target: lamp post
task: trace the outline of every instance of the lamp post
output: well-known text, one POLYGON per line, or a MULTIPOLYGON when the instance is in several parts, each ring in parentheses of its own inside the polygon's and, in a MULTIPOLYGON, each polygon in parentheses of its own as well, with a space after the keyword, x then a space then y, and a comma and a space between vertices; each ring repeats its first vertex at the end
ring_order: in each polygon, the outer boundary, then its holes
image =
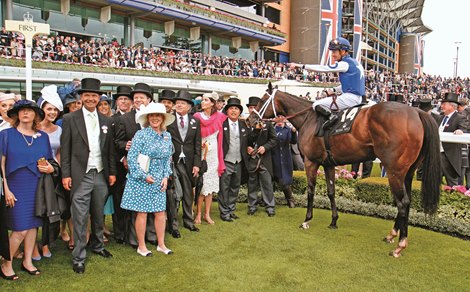
POLYGON ((459 45, 463 42, 456 41, 458 42, 454 42, 454 43, 456 46, 456 55, 455 62, 454 77, 455 79, 458 75, 458 61, 459 45))

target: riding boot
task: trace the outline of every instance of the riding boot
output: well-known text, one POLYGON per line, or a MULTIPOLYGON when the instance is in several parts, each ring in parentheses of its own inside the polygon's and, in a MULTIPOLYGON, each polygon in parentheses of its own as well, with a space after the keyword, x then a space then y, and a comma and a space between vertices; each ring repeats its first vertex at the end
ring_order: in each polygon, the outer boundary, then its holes
POLYGON ((331 115, 331 110, 325 106, 321 105, 317 105, 315 108, 315 111, 321 115, 326 118, 329 118, 331 115))
POLYGON ((283 191, 287 202, 287 206, 290 208, 294 208, 295 206, 294 199, 293 201, 292 189, 290 185, 283 187, 283 191))
POLYGON ((336 115, 331 115, 327 121, 323 124, 323 128, 324 130, 328 130, 329 128, 335 124, 338 119, 338 116, 336 115))

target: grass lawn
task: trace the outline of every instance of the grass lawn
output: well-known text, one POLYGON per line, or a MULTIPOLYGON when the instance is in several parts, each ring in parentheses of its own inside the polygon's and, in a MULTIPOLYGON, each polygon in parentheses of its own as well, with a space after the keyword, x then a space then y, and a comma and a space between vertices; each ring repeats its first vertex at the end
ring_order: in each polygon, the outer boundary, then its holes
POLYGON ((115 256, 110 260, 89 253, 85 274, 79 275, 73 272, 71 266, 71 255, 62 242, 54 249, 52 259, 42 259, 36 266, 42 270, 42 276, 34 277, 20 271, 20 260, 15 260, 15 267, 20 279, 13 283, 0 279, 0 291, 53 291, 59 289, 69 291, 141 290, 166 291, 287 291, 344 290, 367 291, 399 290, 404 291, 470 291, 470 279, 468 275, 470 259, 470 242, 418 228, 410 227, 410 245, 397 260, 387 254, 394 247, 381 241, 392 226, 392 221, 349 214, 340 214, 339 230, 327 229, 331 215, 330 211, 315 209, 313 221, 309 230, 302 230, 297 227, 304 220, 305 208, 288 209, 284 206, 277 207, 276 217, 270 218, 261 210, 253 216, 246 215, 247 205, 238 204, 240 219, 230 224, 217 219, 217 205, 213 204, 212 214, 216 223, 213 227, 206 224, 200 225, 201 233, 194 233, 182 228, 182 238, 176 240, 167 235, 167 244, 176 254, 168 256, 156 252, 156 248, 148 246, 154 253, 153 257, 147 258, 141 257, 130 247, 109 243, 106 248, 115 256))

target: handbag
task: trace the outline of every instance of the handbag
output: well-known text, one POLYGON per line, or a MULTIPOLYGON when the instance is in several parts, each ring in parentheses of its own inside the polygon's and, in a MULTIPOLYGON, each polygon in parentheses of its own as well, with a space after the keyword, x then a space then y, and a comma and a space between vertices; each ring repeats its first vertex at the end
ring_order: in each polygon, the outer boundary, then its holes
POLYGON ((207 172, 208 168, 207 162, 206 159, 207 154, 208 150, 208 147, 207 142, 204 142, 201 147, 203 151, 204 155, 203 154, 203 159, 201 161, 200 174, 203 174, 207 172))

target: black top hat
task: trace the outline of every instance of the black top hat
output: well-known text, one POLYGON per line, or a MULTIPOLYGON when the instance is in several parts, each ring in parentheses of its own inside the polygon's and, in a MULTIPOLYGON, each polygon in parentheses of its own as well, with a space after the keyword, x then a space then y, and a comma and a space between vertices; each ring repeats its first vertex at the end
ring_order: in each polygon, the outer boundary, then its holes
POLYGON ((227 111, 229 107, 235 106, 239 108, 241 113, 242 111, 243 113, 243 105, 242 107, 240 99, 236 98, 229 98, 227 101, 227 103, 224 108, 225 111, 227 111))
POLYGON ((181 100, 185 101, 189 103, 190 103, 193 107, 194 103, 192 99, 191 95, 187 90, 183 89, 182 89, 180 90, 179 90, 174 98, 175 101, 180 100, 181 100))
POLYGON ((168 100, 174 103, 175 92, 171 90, 166 89, 162 91, 160 96, 159 97, 159 101, 164 100, 168 100))
POLYGON ((79 94, 81 94, 84 92, 91 92, 99 94, 103 94, 103 91, 100 90, 101 82, 100 80, 93 78, 85 78, 81 80, 81 88, 80 88, 75 91, 79 94))
POLYGON ((259 102, 261 100, 260 98, 255 96, 253 96, 249 97, 248 105, 247 103, 246 105, 247 107, 252 106, 256 106, 259 102))
POLYGON ((427 112, 428 111, 432 109, 432 100, 430 99, 420 99, 419 102, 418 108, 422 110, 427 112))
POLYGON ((451 92, 447 92, 446 94, 445 92, 444 98, 440 101, 443 102, 448 102, 457 103, 455 104, 459 105, 461 104, 456 93, 451 92))
POLYGON ((420 103, 420 100, 416 99, 412 101, 411 104, 412 107, 418 107, 420 103))
POLYGON ((144 83, 136 83, 132 92, 131 90, 131 98, 133 98, 134 94, 137 93, 142 93, 146 94, 148 98, 152 100, 153 98, 153 90, 148 84, 144 83))
POLYGON ((130 98, 131 98, 131 96, 132 88, 130 86, 122 85, 117 87, 117 91, 114 95, 113 93, 113 99, 117 100, 116 99, 121 96, 126 96, 130 98))
POLYGON ((20 100, 14 103, 12 110, 11 108, 7 113, 8 117, 13 118, 13 116, 17 116, 20 109, 29 108, 35 111, 37 116, 39 116, 41 121, 44 119, 45 115, 44 111, 33 101, 29 100, 20 100))

